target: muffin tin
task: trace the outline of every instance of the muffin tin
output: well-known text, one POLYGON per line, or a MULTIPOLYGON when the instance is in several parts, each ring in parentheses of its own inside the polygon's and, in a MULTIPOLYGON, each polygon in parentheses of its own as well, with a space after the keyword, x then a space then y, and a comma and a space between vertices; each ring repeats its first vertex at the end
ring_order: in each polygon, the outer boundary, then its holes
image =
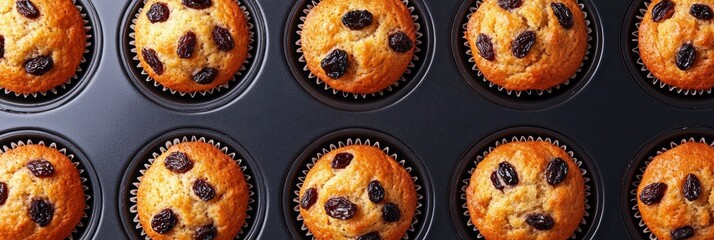
POLYGON ((140 159, 163 143, 179 136, 206 137, 225 144, 244 159, 254 185, 254 201, 249 224, 242 235, 250 239, 308 239, 293 209, 294 188, 300 171, 312 155, 329 143, 358 138, 377 140, 405 159, 418 178, 422 207, 408 239, 469 239, 477 237, 464 218, 459 195, 465 169, 472 165, 470 149, 485 147, 504 137, 530 135, 557 139, 574 151, 584 165, 591 180, 589 217, 577 239, 649 239, 631 209, 630 192, 645 155, 669 141, 694 137, 711 139, 714 99, 712 95, 685 96, 653 85, 639 66, 632 39, 644 0, 579 0, 588 10, 593 39, 589 62, 583 67, 582 78, 569 88, 550 97, 512 97, 492 91, 479 83, 464 51, 462 25, 474 0, 409 0, 422 33, 418 60, 402 86, 384 96, 344 97, 317 87, 304 70, 296 51, 297 29, 304 8, 319 1, 239 0, 250 14, 254 35, 252 58, 235 85, 217 95, 189 98, 166 94, 145 82, 130 50, 131 22, 143 0, 117 1, 77 0, 92 27, 92 46, 82 75, 71 89, 52 98, 23 98, 4 95, 0 97, 0 144, 29 139, 51 140, 74 153, 88 176, 91 208, 76 239, 142 239, 129 212, 132 184, 140 159))

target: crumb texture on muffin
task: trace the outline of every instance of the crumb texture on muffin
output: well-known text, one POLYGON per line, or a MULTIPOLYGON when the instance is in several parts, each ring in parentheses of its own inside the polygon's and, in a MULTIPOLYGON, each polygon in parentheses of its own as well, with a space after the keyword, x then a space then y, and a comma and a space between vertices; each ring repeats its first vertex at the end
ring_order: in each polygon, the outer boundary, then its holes
POLYGON ((150 77, 168 89, 181 92, 199 92, 214 89, 230 81, 243 64, 248 54, 249 32, 246 17, 235 0, 149 0, 145 4, 136 21, 135 30, 135 44, 139 60, 144 70, 148 73, 150 77))
POLYGON ((78 170, 68 157, 53 148, 37 145, 24 145, 0 154, 0 239, 63 239, 69 237, 72 231, 79 223, 84 213, 85 203, 85 198, 78 170))
POLYGON ((574 233, 585 213, 585 188, 583 176, 572 158, 562 149, 550 143, 538 141, 514 142, 501 145, 488 154, 476 167, 466 190, 468 210, 472 221, 484 237, 489 240, 508 239, 536 239, 541 240, 566 239, 574 233))
POLYGON ((485 0, 469 19, 465 34, 470 46, 477 67, 489 81, 509 90, 546 90, 565 82, 574 75, 582 63, 587 49, 587 33, 584 14, 575 0, 485 0))
POLYGON ((373 93, 381 91, 398 81, 406 71, 414 54, 416 42, 416 32, 413 19, 406 5, 401 0, 356 0, 352 1, 330 0, 325 0, 318 3, 308 14, 301 32, 301 45, 309 70, 315 75, 334 89, 346 92, 362 94, 373 93))
POLYGON ((691 12, 709 12, 709 16, 713 16, 714 1, 708 0, 653 0, 639 26, 638 35, 638 44, 640 56, 649 71, 657 78, 667 84, 681 89, 694 90, 707 90, 714 87, 714 19, 703 14, 691 12))
POLYGON ((0 87, 19 94, 25 94, 44 93, 69 81, 75 74, 80 64, 85 49, 86 35, 83 20, 78 10, 71 0, 8 0, 0 2, 0 25, 4 29, 0 33, 0 87))
POLYGON ((714 196, 712 192, 714 181, 714 148, 704 143, 693 143, 689 142, 681 145, 658 155, 650 162, 645 171, 637 190, 638 195, 638 208, 646 225, 661 240, 679 239, 714 239, 714 227, 712 221, 714 210, 714 196))
POLYGON ((245 223, 249 198, 249 191, 246 180, 240 167, 233 159, 211 144, 200 142, 187 142, 172 146, 157 158, 141 179, 137 195, 137 203, 139 219, 144 231, 153 239, 205 239, 200 237, 212 236, 216 239, 233 239, 245 223))
POLYGON ((392 158, 376 147, 360 145, 352 145, 333 150, 321 157, 309 172, 300 190, 300 212, 304 219, 304 223, 317 239, 388 239, 395 240, 400 239, 404 236, 412 221, 415 213, 417 196, 414 183, 408 172, 392 158))

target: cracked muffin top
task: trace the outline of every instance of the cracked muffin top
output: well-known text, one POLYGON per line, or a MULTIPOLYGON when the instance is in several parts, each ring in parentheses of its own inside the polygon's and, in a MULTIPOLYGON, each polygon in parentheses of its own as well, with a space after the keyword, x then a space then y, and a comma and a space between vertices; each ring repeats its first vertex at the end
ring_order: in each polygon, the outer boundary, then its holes
POLYGON ((63 239, 69 237, 80 221, 84 213, 85 205, 85 196, 78 170, 69 158, 56 149, 39 145, 24 145, 0 154, 0 239, 28 239, 32 240, 63 239))
POLYGON ((220 239, 227 240, 232 239, 239 233, 241 228, 245 223, 249 198, 249 191, 246 180, 240 166, 233 159, 211 144, 200 142, 187 142, 172 146, 155 160, 140 181, 137 196, 137 204, 139 219, 144 230, 151 239, 220 239))
POLYGON ((6 0, 0 2, 0 25, 3 29, 0 33, 0 87, 16 93, 23 94, 44 93, 69 81, 75 74, 79 66, 85 49, 86 35, 83 20, 78 10, 71 0, 6 0))
POLYGON ((312 73, 334 89, 346 92, 363 94, 378 92, 390 86, 400 79, 407 69, 414 54, 416 35, 414 22, 406 5, 401 0, 355 0, 351 1, 333 0, 325 0, 319 2, 308 14, 301 33, 301 43, 307 66, 312 73))
POLYGON ((470 46, 476 65, 488 80, 508 90, 546 90, 565 82, 574 75, 582 63, 587 47, 587 34, 584 15, 575 0, 485 0, 472 15, 469 20, 465 34, 470 46))
POLYGON ((411 176, 399 163, 376 147, 361 145, 352 145, 333 150, 321 157, 309 171, 300 190, 300 212, 304 219, 304 223, 313 234, 316 239, 356 239, 363 240, 374 239, 397 240, 402 238, 410 226, 416 209, 417 199, 415 186, 411 176))
POLYGON ((647 227, 661 240, 702 239, 714 239, 714 225, 712 219, 714 212, 714 194, 712 194, 714 179, 714 149, 705 143, 686 143, 658 155, 648 164, 638 188, 638 208, 647 227))
POLYGON ((136 21, 135 32, 135 44, 139 60, 143 68, 152 79, 169 89, 181 92, 198 92, 211 90, 226 83, 231 80, 242 65, 248 54, 249 36, 247 21, 236 0, 148 0, 136 21))
POLYGON ((510 239, 564 240, 571 236, 577 228, 585 213, 585 187, 582 173, 571 157, 562 149, 548 142, 531 141, 508 143, 497 147, 479 163, 473 173, 466 191, 467 199, 467 207, 472 221, 487 240, 510 239))
POLYGON ((638 43, 641 59, 653 75, 665 83, 681 89, 696 90, 707 90, 714 87, 714 40, 714 10, 714 1, 710 0, 655 0, 650 5, 639 27, 638 34, 638 43))

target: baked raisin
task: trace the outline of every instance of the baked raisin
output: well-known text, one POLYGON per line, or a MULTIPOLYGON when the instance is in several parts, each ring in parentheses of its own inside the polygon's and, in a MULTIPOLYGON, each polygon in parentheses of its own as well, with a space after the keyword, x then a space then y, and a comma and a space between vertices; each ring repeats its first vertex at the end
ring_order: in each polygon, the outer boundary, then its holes
POLYGON ((498 176, 497 171, 493 171, 490 177, 490 179, 494 187, 495 188, 502 191, 505 187, 501 181, 498 176))
POLYGON ((491 61, 495 60, 495 56, 492 43, 492 39, 487 35, 483 34, 479 34, 477 38, 476 45, 479 51, 479 55, 485 59, 491 61))
POLYGON ((513 166, 507 162, 502 162, 498 165, 498 169, 497 171, 498 175, 503 181, 506 185, 513 186, 518 184, 519 180, 518 175, 513 166))
POLYGON ((538 230, 545 231, 543 230, 548 230, 552 229, 555 224, 554 220, 551 216, 544 214, 529 214, 526 219, 526 223, 531 226, 538 230))
POLYGON ((381 240, 381 238, 378 232, 371 232, 369 233, 368 233, 359 237, 358 240, 381 240))
POLYGON ((334 169, 343 169, 350 165, 350 164, 354 157, 354 155, 350 153, 339 153, 337 154, 336 154, 331 163, 331 167, 334 169))
POLYGON ((0 206, 4 205, 8 197, 9 193, 9 189, 7 188, 7 184, 3 182, 0 182, 0 206))
POLYGON ((570 29, 573 27, 574 23, 573 19, 573 15, 569 8, 564 4, 562 3, 551 3, 551 7, 553 11, 561 26, 566 29, 570 29))
POLYGON ((216 238, 217 233, 217 229, 213 224, 209 224, 209 225, 202 226, 197 229, 195 231, 193 239, 196 240, 212 240, 216 238))
POLYGON ((190 31, 185 34, 185 35, 181 37, 178 43, 177 52, 178 57, 181 58, 191 58, 193 54, 197 40, 196 34, 191 31, 190 31))
POLYGON ((39 17, 40 14, 38 9, 36 7, 31 1, 27 0, 20 0, 16 1, 17 12, 24 16, 31 19, 35 19, 39 17))
POLYGON ((694 236, 694 231, 693 227, 689 226, 684 226, 671 231, 670 232, 671 236, 673 240, 681 240, 690 238, 694 236))
POLYGON ((176 173, 183 173, 187 172, 192 169, 193 163, 184 152, 171 152, 166 158, 164 162, 165 167, 169 170, 176 173))
POLYGON ((214 68, 210 68, 208 67, 202 69, 193 75, 193 81, 199 84, 200 84, 204 85, 213 83, 218 74, 218 70, 214 68))
POLYGON ((522 0, 498 0, 498 5, 502 8, 506 10, 511 10, 520 7, 522 4, 522 0))
POLYGON ((662 1, 656 4, 652 9, 652 21, 657 22, 671 18, 674 15, 675 3, 669 0, 662 0, 662 1))
POLYGON ((547 166, 545 176, 546 174, 546 180, 549 184, 554 186, 564 181, 567 176, 568 172, 568 165, 563 159, 559 158, 554 158, 556 159, 551 160, 547 166))
POLYGON ((372 24, 373 19, 373 15, 369 11, 365 10, 356 10, 345 13, 342 18, 342 23, 347 27, 352 30, 360 30, 372 24))
POLYGON ((643 188, 641 192, 639 197, 642 202, 647 205, 650 205, 658 203, 662 200, 667 189, 667 185, 664 183, 656 182, 658 183, 654 183, 650 184, 643 188))
POLYGON ((520 58, 524 58, 530 51, 536 40, 536 36, 535 32, 531 31, 525 31, 518 35, 516 39, 511 43, 512 52, 515 57, 520 58))
POLYGON ((54 169, 52 164, 48 161, 44 159, 41 159, 37 160, 33 160, 27 163, 27 167, 34 176, 42 178, 42 177, 46 177, 50 176, 54 173, 54 169))
POLYGON ((709 20, 713 18, 714 18, 714 13, 712 9, 712 8, 707 5, 703 4, 693 4, 690 9, 690 14, 696 18, 702 20, 709 20))
POLYGON ((383 220, 387 222, 398 222, 401 217, 401 213, 398 206, 392 203, 388 203, 383 206, 382 212, 383 214, 383 220))
POLYGON ((168 7, 165 3, 158 2, 153 4, 152 4, 148 12, 147 13, 147 17, 148 19, 151 23, 162 22, 166 21, 169 17, 170 15, 170 11, 168 7))
POLYGON ((174 213, 171 209, 165 209, 154 215, 151 221, 151 225, 153 230, 159 234, 163 234, 168 232, 176 225, 177 219, 174 213))
POLYGON ((327 200, 324 207, 327 215, 331 217, 343 220, 347 220, 352 218, 355 214, 357 210, 357 205, 353 203, 347 199, 343 197, 334 197, 336 198, 331 198, 327 200))
POLYGON ((677 66, 680 70, 686 70, 690 69, 693 65, 695 61, 696 57, 696 51, 693 45, 689 43, 686 43, 681 46, 678 50, 677 54, 676 55, 675 62, 677 66))
POLYGON ((215 194, 215 190, 212 185, 204 180, 200 179, 197 179, 194 183, 192 189, 195 195, 199 197, 201 200, 205 201, 209 201, 214 198, 215 194))
POLYGON ((142 51, 143 58, 146 63, 152 68, 157 75, 162 75, 164 71, 163 65, 161 61, 159 59, 155 50, 151 49, 143 48, 142 51))
POLYGON ((217 27, 214 27, 212 33, 214 41, 217 45, 219 50, 228 52, 234 48, 234 42, 231 34, 229 30, 225 28, 219 26, 215 26, 217 27))
POLYGON ((54 62, 51 56, 44 55, 33 58, 27 60, 24 65, 25 71, 29 74, 37 76, 43 75, 53 69, 54 65, 54 62))
POLYGON ((316 203, 318 196, 317 188, 311 187, 304 192, 300 203, 300 207, 303 209, 307 210, 313 205, 316 203))
POLYGON ((369 183, 368 188, 368 193, 370 201, 374 203, 379 203, 383 201, 385 196, 385 191, 381 184, 378 180, 374 180, 369 183))
POLYGON ((205 9, 211 6, 212 5, 212 1, 210 0, 182 0, 182 4, 190 8, 197 9, 205 9))
POLYGON ((33 199, 30 206, 29 213, 31 219, 41 227, 48 226, 51 221, 53 217, 54 213, 54 208, 52 204, 48 201, 43 199, 33 199))
POLYGON ((391 49, 397 52, 401 53, 405 53, 409 51, 413 48, 413 42, 409 37, 408 35, 401 31, 398 31, 389 35, 389 45, 391 49))
POLYGON ((699 197, 701 193, 701 184, 698 178, 693 174, 688 174, 683 187, 683 193, 686 199, 690 201, 694 201, 699 198, 699 197))
POLYGON ((0 58, 4 58, 5 46, 5 40, 4 36, 0 35, 0 58))
POLYGON ((325 72, 327 76, 333 79, 338 79, 342 77, 346 72, 348 65, 348 60, 347 53, 344 51, 339 49, 335 49, 328 53, 327 55, 321 62, 321 67, 325 72))

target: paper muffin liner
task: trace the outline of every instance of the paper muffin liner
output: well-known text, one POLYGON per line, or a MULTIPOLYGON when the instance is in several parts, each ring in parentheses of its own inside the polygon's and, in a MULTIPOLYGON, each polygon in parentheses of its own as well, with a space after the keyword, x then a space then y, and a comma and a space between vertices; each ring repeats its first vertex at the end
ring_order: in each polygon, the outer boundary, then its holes
POLYGON ((250 214, 256 207, 255 191, 254 186, 251 182, 252 176, 246 173, 247 166, 236 152, 231 151, 228 147, 228 145, 216 140, 206 137, 192 135, 188 136, 178 137, 167 141, 160 147, 158 152, 152 152, 150 158, 144 160, 139 169, 139 176, 130 184, 135 187, 129 191, 130 196, 129 199, 130 203, 129 212, 131 215, 132 221, 135 225, 135 229, 140 230, 140 235, 144 237, 148 240, 151 239, 144 230, 139 220, 137 203, 138 198, 137 195, 139 186, 142 178, 145 173, 157 158, 168 150, 171 146, 188 142, 201 142, 210 144, 217 148, 222 152, 232 158, 240 167, 246 180, 249 192, 249 196, 246 217, 246 223, 241 228, 239 232, 233 239, 241 239, 242 235, 244 235, 249 227, 249 219, 254 218, 250 214))
POLYGON ((77 169, 79 174, 85 199, 84 213, 78 224, 72 231, 70 236, 66 238, 67 240, 81 239, 84 232, 80 232, 80 228, 82 231, 88 224, 89 216, 92 211, 92 207, 89 203, 92 195, 89 192, 90 186, 86 185, 90 183, 87 177, 82 176, 86 171, 80 162, 74 159, 75 155, 62 146, 54 142, 50 141, 46 142, 41 140, 36 143, 31 139, 27 139, 8 143, 0 146, 0 155, 6 152, 19 147, 27 145, 38 145, 56 149, 62 154, 66 156, 77 169))
POLYGON ((473 165, 468 171, 468 178, 462 179, 459 188, 460 193, 459 198, 461 202, 461 207, 463 211, 463 217, 468 218, 466 225, 476 233, 478 239, 485 239, 471 220, 467 205, 466 189, 469 185, 471 176, 475 170, 477 165, 489 154, 498 147, 513 142, 531 142, 529 141, 546 142, 554 145, 565 151, 574 161, 576 165, 580 167, 579 169, 584 178, 585 190, 585 212, 583 218, 574 233, 568 239, 582 239, 587 224, 594 211, 590 204, 588 197, 592 195, 592 191, 595 187, 591 179, 587 174, 589 169, 583 168, 584 162, 578 159, 572 150, 568 150, 568 146, 553 138, 526 135, 503 138, 488 146, 488 149, 482 152, 472 159, 473 165))
MULTIPOLYGON (((162 92, 177 96, 183 97, 194 98, 198 95, 203 96, 207 96, 220 93, 223 91, 227 91, 232 87, 231 83, 236 82, 244 75, 251 63, 253 56, 251 52, 255 47, 255 35, 254 26, 251 21, 252 15, 246 6, 239 0, 235 0, 245 17, 248 29, 248 45, 246 57, 239 69, 229 81, 212 89, 195 92, 185 92, 169 89, 150 77, 146 71, 140 63, 135 43, 135 30, 136 22, 141 15, 144 7, 143 6, 138 9, 131 21, 129 28, 129 43, 132 60, 136 62, 136 68, 140 70, 142 76, 145 77, 144 81, 152 84, 154 88, 161 89, 162 92)), ((147 0, 142 0, 142 5, 144 5, 147 0)))
MULTIPOLYGON (((477 77, 482 81, 488 84, 488 88, 505 94, 514 97, 520 97, 524 95, 531 96, 545 96, 568 86, 581 79, 584 76, 579 76, 585 66, 585 62, 593 58, 593 53, 592 48, 594 39, 593 32, 594 32, 591 26, 591 22, 588 18, 591 14, 588 9, 582 1, 583 0, 576 0, 577 4, 584 14, 586 31, 587 33, 587 45, 585 55, 580 65, 574 74, 562 83, 545 90, 509 90, 488 80, 478 68, 475 62, 473 51, 470 48, 470 46, 465 34, 461 34, 464 42, 463 43, 467 50, 465 53, 468 59, 468 63, 473 65, 471 70, 476 72, 477 77)), ((466 32, 469 20, 483 2, 483 0, 476 0, 470 8, 469 6, 469 12, 463 20, 462 28, 462 32, 466 32)))
POLYGON ((643 175, 647 167, 655 157, 669 150, 677 147, 680 145, 687 143, 702 143, 707 144, 712 147, 714 147, 714 141, 711 143, 707 142, 707 139, 703 137, 700 138, 691 137, 687 138, 683 138, 676 141, 672 141, 668 143, 668 146, 662 147, 657 150, 655 155, 649 155, 646 160, 640 162, 635 171, 631 184, 628 184, 629 199, 628 202, 630 210, 634 212, 632 216, 634 218, 636 226, 644 235, 649 237, 650 240, 654 240, 658 239, 645 224, 637 204, 637 189, 643 177, 643 175))
MULTIPOLYGON (((412 81, 411 77, 405 77, 413 72, 417 62, 422 59, 417 54, 423 51, 421 49, 423 34, 421 24, 417 21, 420 17, 415 11, 415 7, 410 4, 409 0, 401 0, 407 7, 408 11, 412 14, 411 17, 414 23, 416 37, 414 47, 415 48, 413 56, 407 68, 400 78, 388 87, 375 93, 352 93, 339 90, 332 88, 325 82, 313 74, 309 69, 302 48, 301 38, 295 42, 296 52, 298 55, 298 62, 303 66, 302 69, 307 75, 307 80, 314 80, 314 84, 319 87, 323 88, 324 92, 330 94, 347 99, 351 98, 356 99, 362 99, 383 97, 387 93, 396 91, 409 82, 412 81)), ((321 0, 311 0, 300 12, 304 13, 299 16, 299 22, 297 25, 297 35, 301 37, 304 23, 309 13, 321 0)))
POLYGON ((50 95, 60 95, 62 91, 72 88, 83 76, 84 72, 83 65, 86 65, 87 59, 91 58, 91 53, 90 48, 92 45, 92 23, 84 6, 80 5, 76 0, 72 0, 79 12, 82 18, 86 35, 85 48, 79 65, 76 70, 74 75, 70 77, 67 81, 47 91, 31 93, 17 93, 0 86, 0 90, 4 95, 13 96, 17 98, 25 98, 23 99, 43 97, 50 95))
POLYGON ((697 96, 708 95, 712 94, 712 89, 700 90, 688 89, 684 89, 673 86, 666 83, 655 77, 651 72, 646 66, 643 61, 640 55, 638 43, 639 32, 639 28, 642 20, 643 20, 651 1, 643 1, 638 8, 638 12, 639 13, 635 14, 636 21, 634 21, 635 31, 631 33, 630 40, 636 45, 630 50, 636 55, 635 64, 640 67, 639 70, 642 76, 646 78, 655 88, 663 89, 675 94, 686 96, 697 96))
POLYGON ((347 138, 347 139, 334 142, 329 144, 329 147, 324 147, 315 154, 308 163, 301 168, 300 173, 297 178, 298 182, 295 185, 296 189, 293 189, 294 198, 292 198, 293 204, 293 211, 297 212, 297 221, 301 222, 301 230, 305 232, 307 236, 314 240, 315 239, 310 231, 304 223, 302 215, 300 213, 300 199, 299 192, 306 178, 307 174, 310 170, 320 158, 329 152, 342 147, 353 145, 362 145, 375 147, 380 149, 400 164, 410 175, 415 185, 417 196, 417 201, 414 215, 409 228, 402 238, 404 240, 409 239, 409 235, 414 233, 416 229, 415 225, 419 222, 418 216, 422 214, 424 195, 422 186, 418 184, 418 177, 412 174, 413 168, 404 165, 408 160, 402 159, 395 153, 390 151, 390 146, 381 146, 380 142, 378 141, 367 138, 347 138))

